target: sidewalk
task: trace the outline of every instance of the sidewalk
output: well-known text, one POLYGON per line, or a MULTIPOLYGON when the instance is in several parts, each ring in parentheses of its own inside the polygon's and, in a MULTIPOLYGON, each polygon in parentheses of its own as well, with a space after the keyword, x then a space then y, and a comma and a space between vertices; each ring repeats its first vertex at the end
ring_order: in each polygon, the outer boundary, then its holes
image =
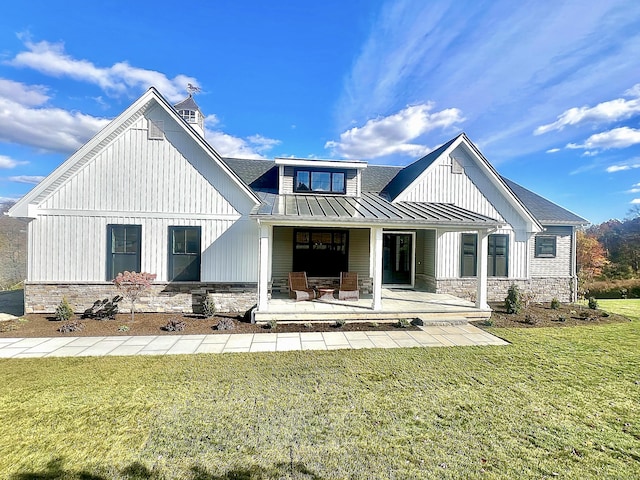
POLYGON ((320 350, 374 348, 432 347, 453 346, 509 345, 506 341, 492 335, 472 325, 458 325, 454 326, 422 326, 419 331, 345 332, 264 333, 252 334, 173 335, 153 336, 66 337, 46 338, 0 338, 0 358, 55 357, 154 355, 217 353, 277 352, 296 350, 320 350))

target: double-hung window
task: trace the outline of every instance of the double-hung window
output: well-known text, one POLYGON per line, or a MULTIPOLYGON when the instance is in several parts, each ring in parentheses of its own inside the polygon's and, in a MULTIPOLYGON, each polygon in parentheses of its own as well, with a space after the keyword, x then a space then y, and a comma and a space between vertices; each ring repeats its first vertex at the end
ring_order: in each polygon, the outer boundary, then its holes
POLYGON ((345 172, 341 171, 306 170, 302 169, 295 171, 294 186, 295 193, 335 193, 344 194, 346 190, 345 172))
POLYGON ((141 264, 141 225, 118 225, 112 224, 107 226, 107 280, 111 280, 124 271, 131 271, 140 272, 141 264))
POLYGON ((477 275, 477 234, 466 234, 462 234, 461 263, 461 277, 473 277, 477 275))
POLYGON ((504 234, 496 234, 488 236, 488 276, 495 277, 508 277, 508 256, 509 236, 504 234))
POLYGON ((201 259, 201 230, 199 226, 174 226, 169 228, 169 272, 168 279, 171 281, 200 281, 201 259))

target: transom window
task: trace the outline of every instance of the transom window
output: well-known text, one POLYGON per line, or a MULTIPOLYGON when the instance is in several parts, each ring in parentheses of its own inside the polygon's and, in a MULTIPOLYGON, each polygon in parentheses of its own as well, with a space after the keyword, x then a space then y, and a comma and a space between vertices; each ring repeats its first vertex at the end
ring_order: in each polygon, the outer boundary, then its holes
POLYGON ((345 172, 306 170, 296 170, 294 179, 295 183, 293 191, 302 193, 306 192, 331 193, 345 193, 346 189, 345 178, 345 172))
POLYGON ((107 280, 111 280, 124 271, 131 271, 140 272, 141 262, 141 225, 113 225, 107 225, 107 280))
POLYGON ((338 277, 341 271, 348 271, 348 231, 335 230, 295 229, 294 234, 293 271, 306 271, 308 276, 315 276, 338 277))
POLYGON ((556 236, 535 236, 535 257, 546 258, 552 258, 556 257, 556 236))
POLYGON ((199 226, 177 226, 173 227, 169 227, 169 281, 200 281, 201 251, 201 230, 199 226))

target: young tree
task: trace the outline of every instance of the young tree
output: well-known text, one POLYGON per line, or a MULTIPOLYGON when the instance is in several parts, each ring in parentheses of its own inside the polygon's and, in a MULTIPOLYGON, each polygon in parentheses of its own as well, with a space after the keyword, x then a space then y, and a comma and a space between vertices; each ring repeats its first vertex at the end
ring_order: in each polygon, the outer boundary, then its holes
POLYGON ((124 273, 119 273, 113 282, 122 293, 123 297, 127 298, 131 303, 131 320, 133 323, 134 317, 135 303, 142 293, 150 287, 152 282, 156 279, 156 274, 154 274, 143 272, 138 273, 125 271, 124 273))
POLYGON ((576 253, 578 270, 581 275, 588 283, 602 274, 602 269, 609 263, 607 259, 605 249, 595 236, 588 234, 581 230, 579 230, 576 237, 577 249, 576 253))

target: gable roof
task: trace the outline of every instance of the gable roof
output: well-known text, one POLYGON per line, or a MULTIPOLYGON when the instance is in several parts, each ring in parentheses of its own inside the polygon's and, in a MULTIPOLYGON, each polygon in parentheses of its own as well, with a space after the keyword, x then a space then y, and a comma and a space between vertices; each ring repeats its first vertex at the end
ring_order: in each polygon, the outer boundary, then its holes
POLYGON ((186 134, 192 138, 223 170, 240 189, 256 203, 260 202, 254 191, 249 188, 222 160, 220 156, 204 139, 199 133, 180 116, 174 108, 154 87, 150 87, 144 94, 86 143, 22 198, 9 210, 8 215, 16 217, 32 217, 36 214, 30 209, 30 204, 38 204, 76 172, 81 167, 148 110, 153 104, 158 105, 183 128, 186 134))
POLYGON ((540 223, 544 224, 567 225, 585 225, 589 223, 587 220, 560 206, 508 179, 504 177, 500 177, 513 192, 527 207, 540 223))

